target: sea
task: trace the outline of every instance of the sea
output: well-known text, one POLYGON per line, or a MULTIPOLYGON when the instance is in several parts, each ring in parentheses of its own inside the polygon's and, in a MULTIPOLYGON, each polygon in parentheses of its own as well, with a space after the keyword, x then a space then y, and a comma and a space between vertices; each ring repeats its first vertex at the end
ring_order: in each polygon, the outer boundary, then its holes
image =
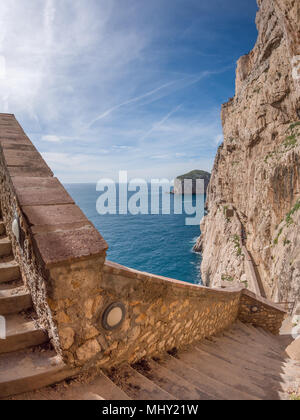
MULTIPOLYGON (((161 190, 151 195, 151 187, 146 193, 150 209, 152 200, 159 200, 160 214, 119 214, 120 201, 118 197, 116 203, 115 214, 99 214, 96 204, 101 194, 96 188, 96 184, 66 184, 65 187, 76 203, 81 209, 107 242, 109 246, 107 254, 107 259, 114 262, 139 270, 195 284, 202 284, 200 275, 201 255, 193 251, 193 247, 200 234, 200 225, 186 225, 186 218, 191 216, 187 213, 189 206, 198 204, 197 211, 201 219, 204 214, 204 196, 196 201, 196 196, 188 195, 184 196, 169 194, 171 214, 162 214, 163 193, 161 190), (182 214, 174 214, 174 209, 179 207, 183 208, 182 214)), ((119 186, 117 185, 117 198, 118 196, 119 186)), ((131 192, 129 198, 135 193, 131 192)))

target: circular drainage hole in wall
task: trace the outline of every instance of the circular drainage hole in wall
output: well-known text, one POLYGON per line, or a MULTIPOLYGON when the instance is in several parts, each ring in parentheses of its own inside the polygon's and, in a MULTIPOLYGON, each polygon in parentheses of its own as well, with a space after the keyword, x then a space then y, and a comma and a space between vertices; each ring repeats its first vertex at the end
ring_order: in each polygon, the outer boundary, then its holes
POLYGON ((107 330, 113 330, 119 327, 123 322, 125 318, 126 312, 126 311, 125 307, 123 303, 117 302, 119 303, 114 303, 108 306, 104 312, 103 314, 102 321, 103 327, 107 330))

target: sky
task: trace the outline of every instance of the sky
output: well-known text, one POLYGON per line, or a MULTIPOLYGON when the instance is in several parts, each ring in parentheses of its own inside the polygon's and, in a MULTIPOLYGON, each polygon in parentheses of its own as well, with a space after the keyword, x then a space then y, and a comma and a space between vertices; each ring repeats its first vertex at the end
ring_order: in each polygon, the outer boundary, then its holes
POLYGON ((0 3, 0 112, 13 113, 58 178, 64 183, 96 182, 101 178, 117 179, 119 170, 127 170, 130 178, 172 178, 194 169, 211 170, 218 145, 223 141, 220 117, 221 104, 234 95, 235 69, 237 58, 253 49, 257 36, 255 17, 257 9, 256 0, 29 0, 7 0, 0 3))

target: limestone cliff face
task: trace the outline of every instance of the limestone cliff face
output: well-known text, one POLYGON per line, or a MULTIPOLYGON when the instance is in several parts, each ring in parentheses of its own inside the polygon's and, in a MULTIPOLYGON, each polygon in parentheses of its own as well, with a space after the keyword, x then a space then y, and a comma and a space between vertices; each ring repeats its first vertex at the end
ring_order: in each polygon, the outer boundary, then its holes
POLYGON ((259 33, 257 43, 250 54, 242 57, 237 63, 236 88, 235 97, 222 106, 222 117, 224 140, 218 151, 208 192, 208 214, 201 223, 202 235, 197 244, 197 249, 203 252, 202 275, 204 283, 209 286, 230 286, 242 282, 251 289, 252 285, 247 270, 244 246, 252 256, 266 296, 275 301, 300 300, 300 204, 300 193, 300 0, 258 0, 259 10, 256 21, 259 33))

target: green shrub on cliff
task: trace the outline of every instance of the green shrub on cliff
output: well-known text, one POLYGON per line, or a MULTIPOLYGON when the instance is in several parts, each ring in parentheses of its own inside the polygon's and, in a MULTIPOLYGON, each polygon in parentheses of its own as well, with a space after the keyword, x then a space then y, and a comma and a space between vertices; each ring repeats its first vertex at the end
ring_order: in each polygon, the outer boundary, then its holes
POLYGON ((300 126, 300 121, 296 122, 290 125, 289 129, 292 131, 297 127, 300 126))
MULTIPOLYGON (((295 222, 292 216, 298 211, 300 210, 300 201, 299 199, 296 203, 287 215, 286 214, 285 221, 286 222, 285 226, 281 227, 277 235, 274 240, 274 245, 277 245, 279 241, 279 239, 285 227, 288 227, 295 223, 295 222)), ((289 245, 290 243, 290 242, 285 236, 284 242, 284 246, 289 245)))
POLYGON ((297 139, 295 134, 293 134, 289 136, 285 139, 284 143, 283 143, 285 148, 288 149, 286 148, 291 148, 295 147, 297 143, 297 139))
POLYGON ((287 226, 291 226, 290 225, 295 222, 294 221, 292 217, 298 210, 299 212, 300 206, 300 200, 297 201, 297 202, 291 210, 286 216, 286 220, 287 226))
POLYGON ((300 127, 300 121, 299 121, 290 125, 287 131, 288 131, 290 135, 287 136, 283 144, 285 148, 286 149, 290 150, 296 146, 298 142, 300 132, 299 134, 299 132, 297 128, 300 127))
POLYGON ((233 282, 234 280, 235 279, 231 276, 226 274, 223 274, 221 277, 222 281, 233 282))
POLYGON ((240 236, 236 234, 236 235, 233 236, 233 240, 234 246, 236 250, 236 253, 237 257, 243 256, 242 255, 241 243, 241 239, 240 236))

